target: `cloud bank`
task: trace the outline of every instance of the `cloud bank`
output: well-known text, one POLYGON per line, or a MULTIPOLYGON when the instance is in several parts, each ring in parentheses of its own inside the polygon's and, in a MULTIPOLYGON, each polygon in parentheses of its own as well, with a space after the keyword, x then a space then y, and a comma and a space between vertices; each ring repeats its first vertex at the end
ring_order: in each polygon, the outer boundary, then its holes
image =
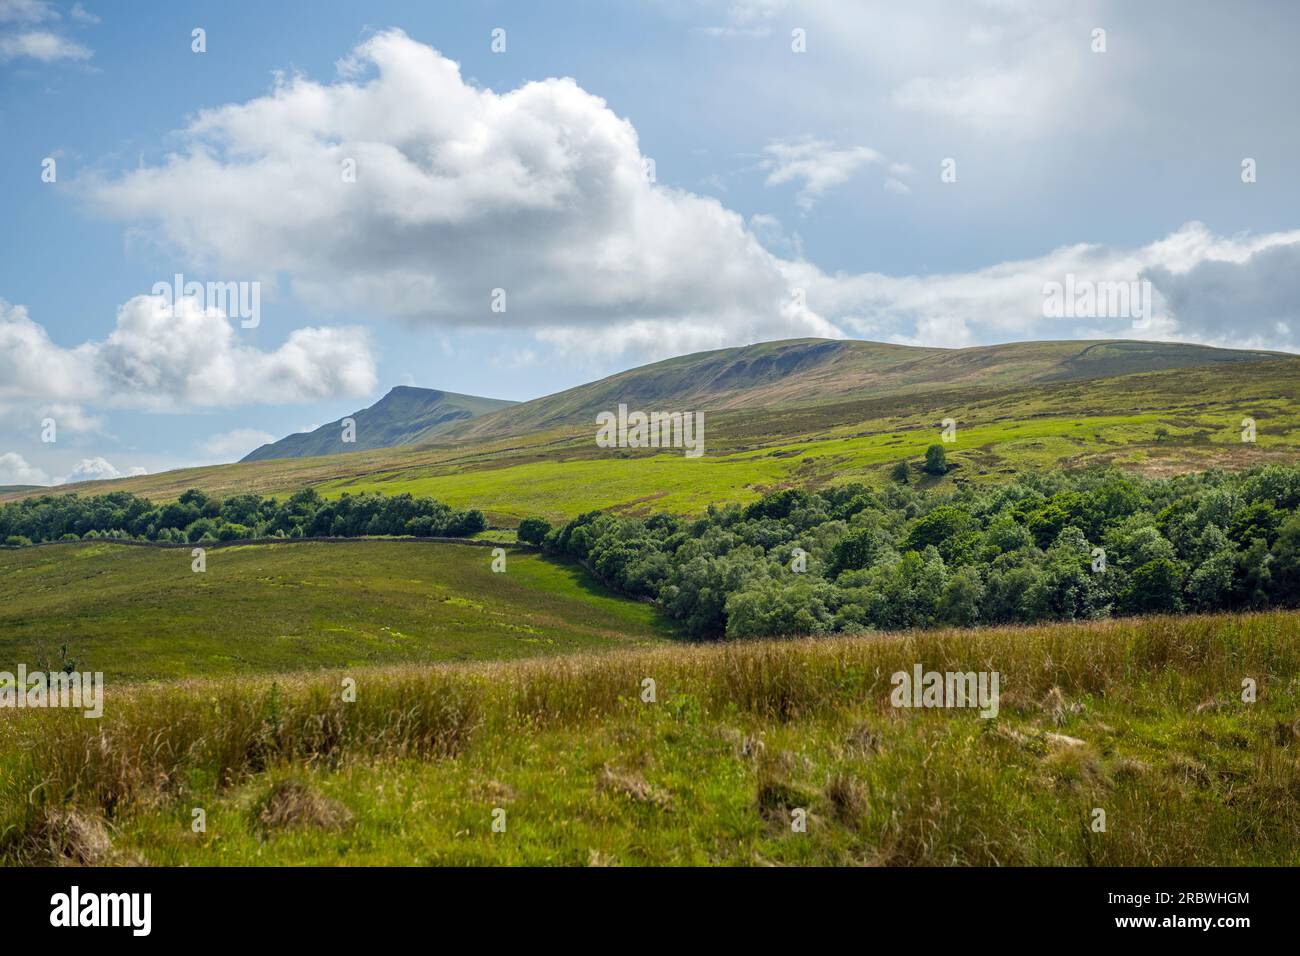
POLYGON ((53 342, 44 328, 30 318, 25 308, 0 301, 0 400, 17 399, 75 403, 92 402, 121 407, 175 410, 179 408, 286 403, 369 394, 378 381, 365 330, 354 328, 304 328, 295 330, 279 348, 267 351, 239 343, 237 330, 220 311, 201 309, 193 299, 182 298, 172 307, 160 297, 138 295, 120 308, 113 331, 103 340, 65 348, 53 342))
MULTIPOLYGON (((373 36, 341 62, 335 83, 284 77, 263 97, 202 112, 179 134, 183 147, 160 163, 89 184, 89 194, 102 211, 150 230, 197 261, 239 276, 287 275, 295 294, 316 307, 451 327, 525 329, 563 354, 655 356, 780 337, 854 335, 948 347, 1019 338, 1155 337, 1248 346, 1295 347, 1290 272, 1300 232, 1225 238, 1194 222, 1137 250, 1078 244, 969 273, 902 276, 826 273, 811 262, 770 252, 743 217, 716 201, 651 181, 632 125, 569 79, 547 79, 502 94, 469 85, 453 60, 393 29, 373 36), (1155 286, 1157 315, 1137 333, 1128 317, 1096 316, 1093 321, 1044 319, 1043 286, 1070 274, 1095 282, 1146 279, 1155 286), (1221 290, 1267 278, 1274 290, 1243 298, 1223 296, 1221 290)), ((797 183, 807 205, 865 165, 886 165, 870 147, 837 149, 813 138, 769 144, 765 161, 770 183, 797 183)), ((116 361, 114 382, 138 391, 156 374, 181 393, 228 395, 232 389, 185 371, 172 375, 116 361)), ((335 382, 364 378, 320 332, 303 336, 299 351, 333 356, 335 382)), ((906 166, 887 166, 896 191, 905 191, 906 166)))

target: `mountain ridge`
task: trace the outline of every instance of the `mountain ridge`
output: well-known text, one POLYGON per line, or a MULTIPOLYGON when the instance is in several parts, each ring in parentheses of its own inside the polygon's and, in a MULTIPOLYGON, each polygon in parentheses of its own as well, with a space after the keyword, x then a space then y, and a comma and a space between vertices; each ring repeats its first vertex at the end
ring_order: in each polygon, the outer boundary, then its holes
POLYGON ((788 407, 856 397, 880 397, 971 385, 1026 385, 1110 377, 1139 372, 1299 357, 1286 353, 1134 340, 1088 340, 1034 341, 950 349, 853 340, 808 338, 776 341, 688 354, 641 366, 449 426, 441 437, 448 439, 495 437, 577 423, 623 403, 650 411, 649 402, 675 402, 675 410, 717 411, 748 407, 788 407))
POLYGON ((450 426, 516 404, 510 401, 403 385, 393 387, 381 399, 370 406, 308 432, 300 432, 261 446, 243 458, 241 463, 281 458, 309 457, 427 442, 437 437, 450 426), (355 442, 344 442, 343 422, 349 417, 355 421, 355 442))
POLYGON ((278 458, 309 457, 400 446, 490 439, 583 423, 622 404, 648 411, 727 411, 743 408, 791 408, 856 398, 898 396, 971 386, 1018 386, 1106 378, 1135 373, 1299 357, 1288 353, 1126 339, 1026 341, 952 349, 846 339, 801 338, 758 343, 686 354, 635 367, 525 402, 515 402, 398 385, 375 404, 350 415, 356 422, 356 443, 343 443, 341 420, 261 446, 240 461, 249 462, 278 458))

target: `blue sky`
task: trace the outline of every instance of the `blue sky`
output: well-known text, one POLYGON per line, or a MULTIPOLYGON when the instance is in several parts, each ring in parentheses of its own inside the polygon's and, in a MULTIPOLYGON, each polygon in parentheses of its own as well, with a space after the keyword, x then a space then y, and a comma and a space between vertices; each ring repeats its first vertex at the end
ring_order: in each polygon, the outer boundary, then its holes
POLYGON ((338 418, 402 383, 523 400, 670 354, 786 337, 823 334, 949 347, 1033 338, 1156 338, 1300 350, 1300 133, 1295 104, 1300 9, 1289 3, 832 3, 767 0, 568 3, 74 3, 0 0, 0 483, 33 483, 237 459, 261 441, 338 418), (1045 319, 1042 286, 1070 275, 1082 282, 1148 281, 1155 289, 1154 315, 1045 319), (148 294, 179 271, 191 280, 260 283, 260 323, 251 329, 187 302, 161 305, 148 294), (356 182, 341 184, 339 165, 354 161, 356 182), (56 421, 57 441, 41 441, 44 420, 56 421), (205 30, 206 52, 192 51, 194 28, 205 30), (506 291, 505 312, 489 307, 496 288, 506 291), (56 181, 42 181, 44 160, 55 160, 56 181))

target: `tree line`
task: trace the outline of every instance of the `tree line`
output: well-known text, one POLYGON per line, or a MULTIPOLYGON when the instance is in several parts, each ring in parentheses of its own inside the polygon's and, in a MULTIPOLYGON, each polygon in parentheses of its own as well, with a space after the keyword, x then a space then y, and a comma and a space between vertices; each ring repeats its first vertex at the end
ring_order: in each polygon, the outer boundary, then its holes
MULTIPOLYGON (((1241 473, 1213 471, 1158 480, 1111 471, 1031 473, 995 486, 964 485, 955 490, 919 490, 902 481, 875 489, 856 482, 814 491, 783 488, 747 505, 711 506, 697 518, 661 513, 641 518, 590 511, 558 527, 536 516, 520 522, 519 540, 583 562, 597 577, 626 594, 653 599, 691 635, 736 637, 1100 618, 1118 614, 1294 607, 1300 604, 1300 467, 1272 466, 1241 473)), ((163 506, 121 491, 98 496, 46 495, 0 506, 0 539, 8 544, 113 538, 185 543, 271 537, 347 537, 385 535, 465 538, 487 527, 481 510, 456 511, 434 499, 364 493, 327 501, 309 488, 282 500, 249 494, 218 498, 193 489, 163 506)))
POLYGON ((1300 468, 1274 466, 1243 473, 1210 472, 1156 480, 1115 472, 1030 474, 998 485, 926 492, 898 482, 879 490, 852 483, 813 492, 786 488, 745 506, 711 507, 698 519, 662 514, 639 518, 591 511, 555 528, 542 518, 527 518, 519 527, 519 539, 583 561, 595 575, 622 592, 654 599, 692 635, 736 637, 1100 618, 1109 615, 1297 606, 1300 595, 1300 468))
POLYGON ((182 543, 260 538, 349 537, 381 535, 406 535, 420 537, 468 537, 488 527, 481 510, 456 511, 441 501, 404 494, 395 496, 366 493, 325 501, 314 489, 301 490, 282 501, 253 494, 234 495, 223 499, 191 488, 170 504, 158 505, 124 491, 85 497, 73 494, 46 495, 9 503, 0 508, 0 539, 10 546, 63 540, 124 539, 182 543))

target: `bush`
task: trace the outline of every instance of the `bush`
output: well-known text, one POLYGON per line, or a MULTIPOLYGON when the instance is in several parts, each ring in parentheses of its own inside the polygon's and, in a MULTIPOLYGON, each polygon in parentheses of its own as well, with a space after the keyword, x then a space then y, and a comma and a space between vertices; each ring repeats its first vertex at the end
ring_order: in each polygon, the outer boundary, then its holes
POLYGON ((927 448, 923 470, 928 474, 938 476, 945 475, 949 469, 946 459, 946 452, 942 444, 933 444, 927 448))
POLYGON ((484 514, 477 509, 468 511, 455 513, 445 530, 445 534, 452 537, 467 537, 487 529, 487 524, 484 514))
POLYGON ((519 541, 530 544, 541 545, 553 528, 547 520, 537 517, 529 517, 522 520, 518 528, 517 534, 519 541))
POLYGON ((0 505, 0 540, 12 538, 36 542, 66 540, 129 539, 176 543, 260 537, 305 537, 415 534, 421 536, 472 534, 487 527, 481 512, 471 511, 455 515, 443 502, 409 495, 385 496, 377 494, 345 495, 337 501, 325 502, 313 489, 297 492, 283 503, 252 494, 236 495, 220 500, 195 490, 187 491, 175 502, 155 507, 150 501, 122 492, 83 497, 74 494, 46 495, 0 505))

